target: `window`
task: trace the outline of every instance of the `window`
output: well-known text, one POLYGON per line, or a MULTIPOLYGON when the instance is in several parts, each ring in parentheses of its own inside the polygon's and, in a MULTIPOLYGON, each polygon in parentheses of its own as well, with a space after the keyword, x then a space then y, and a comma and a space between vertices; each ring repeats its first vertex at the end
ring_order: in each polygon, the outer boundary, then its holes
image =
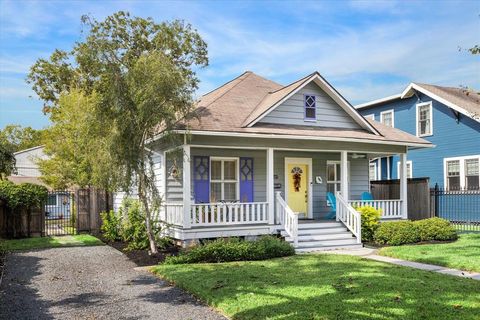
POLYGON ((57 204, 57 195, 48 195, 47 204, 49 206, 56 206, 57 204))
MULTIPOLYGON (((335 195, 337 191, 340 191, 341 185, 341 172, 340 161, 327 161, 327 192, 331 192, 335 195)), ((348 177, 350 177, 350 164, 348 161, 348 173, 349 171, 348 177)))
POLYGON ((307 120, 316 120, 316 97, 313 95, 305 95, 304 98, 304 102, 305 112, 304 119, 307 120))
POLYGON ((447 161, 447 189, 450 190, 459 190, 460 188, 460 160, 453 160, 451 161, 447 161))
POLYGON ((391 110, 384 111, 380 113, 380 122, 384 124, 385 126, 394 127, 394 111, 393 109, 391 110))
POLYGON ((375 115, 374 114, 371 114, 363 116, 368 119, 375 120, 375 115))
POLYGON ((432 102, 423 103, 417 104, 417 110, 416 114, 417 124, 417 136, 429 136, 433 134, 432 107, 432 102))
POLYGON ((465 186, 467 190, 475 190, 479 189, 479 159, 466 159, 465 162, 465 186))
MULTIPOLYGON (((407 168, 407 178, 413 178, 413 166, 412 161, 408 160, 406 164, 407 168)), ((400 170, 401 172, 400 163, 401 162, 397 162, 397 174, 399 178, 401 175, 400 170)))
POLYGON ((370 181, 378 180, 377 179, 377 164, 374 162, 370 163, 369 164, 369 177, 370 181))
POLYGON ((452 191, 464 189, 469 190, 480 190, 480 171, 479 167, 480 161, 480 155, 474 155, 472 156, 467 156, 444 159, 445 184, 447 191, 452 191))
POLYGON ((238 158, 212 158, 210 166, 211 173, 210 188, 210 202, 229 201, 237 201, 239 196, 238 175, 238 158))

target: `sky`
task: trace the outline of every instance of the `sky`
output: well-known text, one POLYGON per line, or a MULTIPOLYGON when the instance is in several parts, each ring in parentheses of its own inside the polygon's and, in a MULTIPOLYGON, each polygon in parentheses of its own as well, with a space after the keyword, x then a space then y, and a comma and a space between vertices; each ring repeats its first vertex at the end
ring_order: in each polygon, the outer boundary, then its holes
POLYGON ((47 58, 56 48, 68 50, 81 38, 81 14, 92 14, 98 21, 119 10, 128 11, 134 16, 151 17, 156 21, 182 19, 192 24, 208 44, 210 65, 198 72, 201 82, 197 95, 205 93, 248 70, 283 84, 287 84, 315 71, 320 72, 352 105, 399 93, 411 82, 418 82, 449 86, 466 86, 480 90, 480 55, 474 56, 464 50, 480 43, 480 1, 235 1, 0 1, 0 129, 9 123, 42 128, 49 125, 48 117, 42 114, 42 103, 25 81, 30 66, 39 58, 47 58))

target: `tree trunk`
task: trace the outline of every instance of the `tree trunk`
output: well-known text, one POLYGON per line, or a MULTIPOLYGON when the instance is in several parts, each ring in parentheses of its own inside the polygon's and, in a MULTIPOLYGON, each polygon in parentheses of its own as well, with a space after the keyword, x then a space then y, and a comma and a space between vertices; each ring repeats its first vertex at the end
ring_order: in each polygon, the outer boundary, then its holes
POLYGON ((138 193, 140 200, 143 205, 145 212, 145 220, 147 235, 149 240, 150 246, 150 250, 152 254, 157 254, 158 250, 155 242, 155 238, 153 233, 151 217, 151 213, 146 194, 145 180, 145 176, 142 174, 140 174, 139 181, 138 189, 138 193))

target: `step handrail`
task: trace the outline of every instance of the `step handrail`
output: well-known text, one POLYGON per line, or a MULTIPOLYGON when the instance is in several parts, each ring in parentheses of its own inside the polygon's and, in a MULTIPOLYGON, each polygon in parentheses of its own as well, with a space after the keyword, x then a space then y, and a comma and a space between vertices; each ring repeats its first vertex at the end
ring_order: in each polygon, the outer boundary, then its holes
POLYGON ((353 208, 343 197, 340 192, 336 192, 336 201, 337 205, 336 212, 337 219, 343 223, 352 233, 357 239, 357 243, 361 243, 361 217, 360 213, 353 208))
POLYGON ((277 209, 276 216, 278 217, 280 225, 282 226, 290 238, 292 238, 295 249, 298 245, 298 215, 294 213, 282 197, 280 191, 276 191, 276 211, 277 209))

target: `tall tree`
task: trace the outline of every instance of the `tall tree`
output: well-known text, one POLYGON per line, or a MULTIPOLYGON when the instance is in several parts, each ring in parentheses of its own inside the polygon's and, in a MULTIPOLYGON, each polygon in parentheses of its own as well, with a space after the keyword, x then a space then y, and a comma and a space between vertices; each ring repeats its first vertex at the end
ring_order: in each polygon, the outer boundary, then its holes
POLYGON ((135 187, 145 212, 147 232, 150 240, 150 248, 153 253, 157 252, 153 234, 151 217, 160 200, 154 182, 154 176, 152 168, 152 154, 148 147, 148 143, 160 130, 169 134, 178 120, 189 115, 193 104, 193 93, 197 89, 199 81, 195 70, 208 64, 206 44, 192 26, 180 20, 158 23, 149 18, 130 17, 128 13, 118 12, 102 21, 98 21, 89 16, 82 16, 86 34, 83 41, 76 43, 71 52, 55 51, 49 60, 41 59, 32 67, 28 79, 37 93, 45 102, 44 111, 53 114, 54 110, 62 108, 61 96, 75 88, 81 89, 83 96, 98 95, 98 101, 92 111, 93 117, 87 121, 94 126, 104 124, 108 129, 103 149, 108 153, 108 163, 119 171, 119 176, 115 183, 115 187, 120 186, 125 192, 135 187))
POLYGON ((30 127, 23 127, 19 125, 8 125, 0 131, 0 139, 5 143, 10 144, 14 152, 18 151, 23 150, 37 146, 42 145, 44 141, 45 130, 37 130, 30 127))
POLYGON ((4 180, 8 176, 16 172, 16 161, 13 148, 11 144, 4 140, 0 140, 0 180, 4 180))

